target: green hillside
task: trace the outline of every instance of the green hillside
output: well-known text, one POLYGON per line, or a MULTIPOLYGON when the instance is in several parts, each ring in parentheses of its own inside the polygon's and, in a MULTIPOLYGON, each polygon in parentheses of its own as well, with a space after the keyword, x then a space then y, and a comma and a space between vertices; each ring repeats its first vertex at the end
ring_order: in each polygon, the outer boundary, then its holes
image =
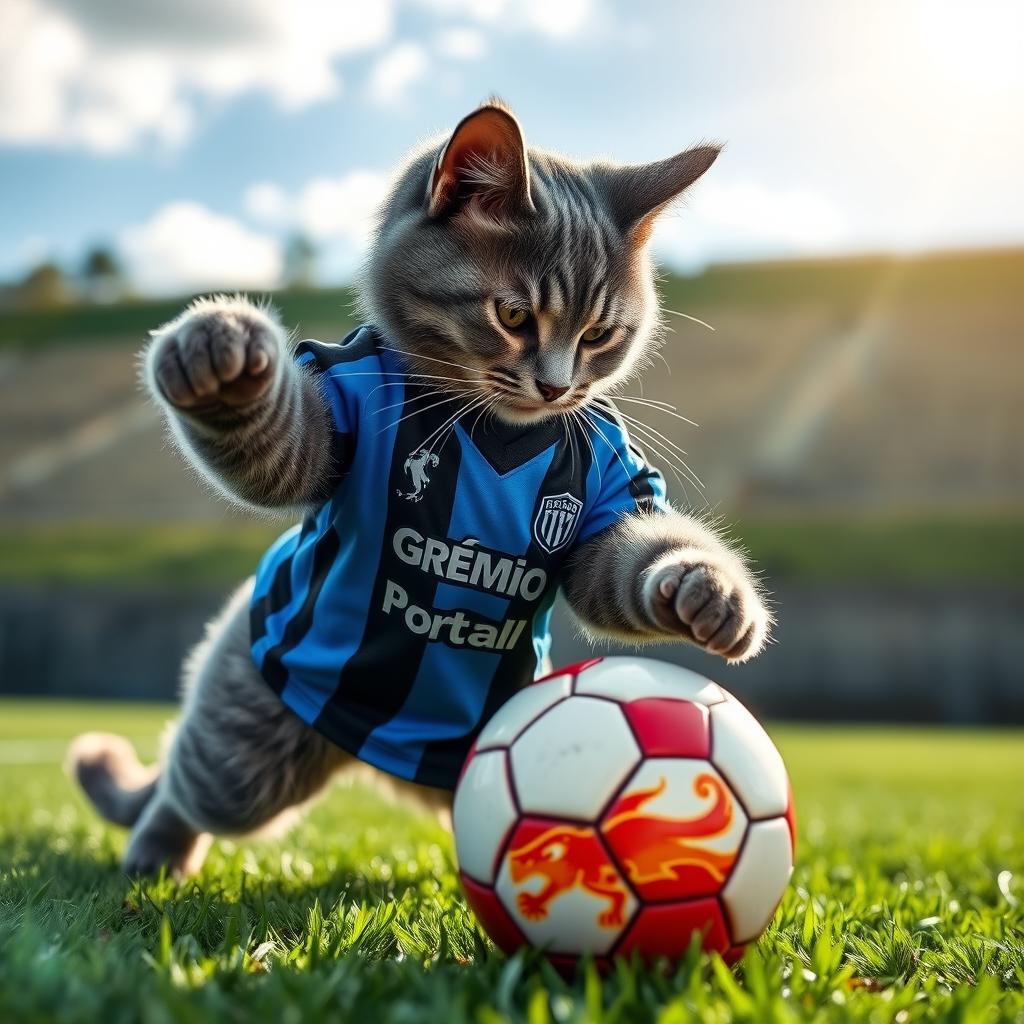
MULTIPOLYGON (((777 308, 812 303, 825 305, 839 313, 855 312, 895 275, 907 300, 1004 301, 1015 293, 1024 277, 1024 250, 1009 249, 908 257, 881 255, 830 259, 715 265, 697 276, 664 275, 662 289, 666 307, 690 311, 713 308, 777 308)), ((59 342, 143 338, 148 330, 175 316, 192 297, 187 295, 156 300, 138 299, 108 306, 72 305, 49 309, 27 310, 0 309, 0 343, 32 345, 59 342)), ((287 323, 308 327, 334 324, 338 335, 354 322, 353 291, 347 288, 267 293, 287 323)))

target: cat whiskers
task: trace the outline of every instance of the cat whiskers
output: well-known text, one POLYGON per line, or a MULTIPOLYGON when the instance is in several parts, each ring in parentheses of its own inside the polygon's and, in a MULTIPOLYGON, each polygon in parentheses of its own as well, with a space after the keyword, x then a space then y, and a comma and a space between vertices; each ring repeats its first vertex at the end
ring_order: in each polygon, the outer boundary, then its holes
POLYGON ((567 416, 561 416, 561 422, 566 440, 566 444, 570 454, 570 476, 575 477, 575 450, 569 428, 570 421, 567 416))
POLYGON ((618 450, 603 431, 597 421, 599 419, 611 426, 616 426, 612 422, 603 417, 599 416, 590 405, 583 408, 583 413, 587 418, 590 424, 603 440, 608 448, 614 453, 627 478, 632 478, 633 474, 631 470, 627 467, 618 450), (594 417, 592 420, 588 413, 594 417))
POLYGON ((593 464, 597 468, 599 484, 601 480, 601 467, 596 455, 596 451, 590 437, 589 422, 584 415, 580 407, 575 407, 569 411, 570 418, 574 425, 578 425, 583 437, 587 444, 590 450, 593 464))
POLYGON ((661 311, 681 317, 696 323, 713 332, 716 330, 712 325, 692 315, 675 310, 669 309, 666 307, 661 307, 661 311))
POLYGON ((410 360, 421 359, 465 370, 474 375, 474 380, 491 384, 494 389, 504 395, 513 398, 517 397, 521 381, 513 372, 494 368, 482 369, 464 364, 419 353, 413 354, 399 348, 388 346, 379 346, 383 349, 401 354, 410 360))
POLYGON ((692 426, 699 428, 699 424, 676 411, 676 407, 668 403, 657 400, 642 397, 615 395, 613 400, 628 402, 647 407, 657 411, 663 412, 692 426))
POLYGON ((422 402, 442 395, 447 396, 416 409, 411 409, 405 414, 380 429, 377 433, 383 432, 416 415, 454 401, 467 395, 475 396, 487 394, 488 396, 496 390, 506 394, 500 386, 500 380, 491 376, 488 370, 472 379, 436 374, 426 374, 411 372, 401 374, 406 380, 382 383, 371 389, 370 396, 380 388, 397 386, 402 384, 423 385, 425 381, 442 381, 444 385, 410 396, 404 396, 401 400, 376 409, 376 414, 400 407, 405 408, 417 402, 422 402))
POLYGON ((618 414, 633 428, 642 432, 648 439, 648 443, 657 442, 661 447, 666 447, 673 451, 694 485, 703 489, 703 482, 681 457, 689 454, 668 437, 646 423, 618 410, 618 414))
POLYGON ((395 408, 405 406, 424 399, 447 393, 460 394, 472 389, 481 390, 480 385, 473 382, 466 382, 453 378, 447 387, 438 386, 430 390, 404 397, 400 400, 374 410, 376 414, 395 408))
MULTIPOLYGON (((404 413, 397 419, 383 427, 378 433, 388 430, 417 415, 459 400, 469 398, 454 413, 410 451, 410 456, 423 449, 433 455, 435 447, 439 445, 438 452, 442 451, 458 420, 474 410, 478 410, 471 429, 471 436, 483 416, 491 414, 499 401, 504 397, 515 397, 516 393, 508 386, 508 382, 491 371, 473 371, 479 375, 474 379, 410 373, 410 377, 442 381, 446 384, 424 393, 407 397, 375 411, 380 412, 400 406, 404 408, 414 402, 438 399, 404 413)), ((400 382, 390 382, 377 387, 392 386, 400 382)), ((417 379, 407 382, 414 385, 422 382, 417 379)), ((451 364, 464 369, 472 369, 459 364, 451 364)))
POLYGON ((494 420, 497 401, 490 406, 488 408, 484 416, 484 426, 486 430, 488 422, 494 420))
POLYGON ((410 456, 421 450, 425 450, 430 454, 435 454, 435 444, 441 443, 436 454, 440 454, 443 450, 448 438, 453 430, 456 422, 463 416, 484 404, 493 396, 486 392, 476 398, 471 399, 433 431, 410 451, 410 456))
MULTIPOLYGON (((465 379, 441 375, 398 371, 357 371, 344 374, 346 378, 369 376, 377 377, 386 376, 399 377, 399 380, 383 382, 377 385, 368 392, 368 399, 380 388, 406 386, 411 383, 416 384, 422 381, 440 381, 459 384, 474 383, 465 379)), ((480 382, 484 382, 485 378, 480 378, 480 382)))
MULTIPOLYGON (((646 446, 650 448, 655 455, 666 464, 679 483, 688 499, 687 480, 698 489, 706 506, 707 502, 703 495, 704 484, 679 454, 686 455, 686 452, 664 435, 642 421, 616 410, 617 414, 635 431, 646 446)), ((615 425, 612 420, 600 414, 592 405, 589 410, 593 416, 611 426, 615 425)), ((604 435, 595 422, 595 428, 604 435)))
MULTIPOLYGON (((704 483, 681 456, 687 456, 687 452, 649 424, 625 413, 620 408, 617 413, 636 430, 654 450, 661 443, 661 447, 668 446, 679 454, 674 456, 688 480, 703 493, 704 483)), ((694 427, 700 427, 696 422, 678 413, 675 406, 669 403, 644 397, 615 395, 614 402, 627 402, 669 415, 694 427)), ((672 467, 673 458, 668 458, 664 455, 658 455, 666 460, 685 492, 686 488, 676 469, 672 467)))
POLYGON ((488 403, 483 406, 477 414, 469 433, 471 441, 482 416, 484 419, 485 428, 486 430, 487 417, 492 413, 495 406, 500 399, 500 395, 494 394, 488 403))
MULTIPOLYGON (((380 434, 397 426, 405 421, 430 410, 464 398, 466 394, 476 395, 480 389, 463 389, 453 393, 446 391, 436 391, 417 397, 422 398, 433 398, 440 394, 444 394, 448 396, 430 404, 412 410, 400 416, 395 420, 381 428, 375 433, 380 434)), ((400 405, 404 406, 408 403, 403 401, 400 405)), ((415 397, 409 401, 415 401, 415 397)))
MULTIPOLYGON (((696 422, 678 413, 674 405, 658 400, 631 396, 615 395, 614 402, 629 402, 655 411, 662 412, 695 427, 700 427, 696 422)), ((637 430, 645 432, 651 444, 651 436, 678 452, 680 456, 685 456, 689 453, 649 424, 617 409, 617 413, 637 430)), ((703 481, 689 466, 683 458, 678 458, 689 479, 703 491, 703 481)))
POLYGON ((420 353, 411 353, 401 348, 379 345, 382 350, 398 353, 410 360, 416 360, 421 359, 465 370, 477 375, 491 373, 494 371, 484 371, 477 367, 468 366, 468 365, 427 355, 420 353))

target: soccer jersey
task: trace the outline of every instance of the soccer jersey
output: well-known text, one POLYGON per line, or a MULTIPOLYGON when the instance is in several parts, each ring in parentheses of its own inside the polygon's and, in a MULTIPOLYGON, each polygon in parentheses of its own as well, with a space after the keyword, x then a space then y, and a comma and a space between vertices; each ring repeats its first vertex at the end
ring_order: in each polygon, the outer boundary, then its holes
POLYGON ((336 475, 330 500, 275 542, 259 564, 251 610, 252 655, 264 678, 298 716, 350 753, 401 778, 451 789, 476 733, 499 706, 532 679, 550 644, 549 620, 561 570, 572 550, 631 512, 665 508, 664 481, 632 444, 613 407, 603 404, 589 413, 587 431, 556 418, 530 425, 506 425, 472 403, 472 395, 446 393, 429 379, 405 374, 399 355, 370 327, 361 327, 336 346, 304 341, 296 351, 297 362, 319 374, 332 416, 336 475))

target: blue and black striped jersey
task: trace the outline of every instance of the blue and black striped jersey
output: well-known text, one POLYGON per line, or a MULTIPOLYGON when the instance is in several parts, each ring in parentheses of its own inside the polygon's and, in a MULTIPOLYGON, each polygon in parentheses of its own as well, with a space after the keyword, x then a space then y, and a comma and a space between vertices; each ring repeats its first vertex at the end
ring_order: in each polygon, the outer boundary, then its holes
POLYGON ((664 481, 631 443, 612 406, 592 415, 587 437, 556 419, 526 426, 504 424, 474 409, 457 416, 464 399, 443 400, 429 381, 415 384, 373 328, 361 327, 338 345, 302 342, 296 360, 320 375, 332 414, 337 475, 331 500, 277 540, 259 563, 251 612, 252 654, 263 676, 291 709, 335 743, 369 763, 405 779, 450 788, 479 729, 497 708, 533 677, 550 644, 549 620, 562 564, 572 549, 632 511, 665 508, 664 481))

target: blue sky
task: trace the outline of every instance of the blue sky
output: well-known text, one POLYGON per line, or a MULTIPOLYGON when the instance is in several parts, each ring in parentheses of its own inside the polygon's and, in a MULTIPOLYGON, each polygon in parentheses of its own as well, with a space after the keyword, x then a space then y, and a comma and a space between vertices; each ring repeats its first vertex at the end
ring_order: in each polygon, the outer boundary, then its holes
POLYGON ((257 0, 133 0, 5 0, 0 7, 0 277, 11 278, 45 256, 74 265, 86 245, 102 240, 117 246, 140 288, 167 292, 207 287, 270 287, 280 273, 282 239, 298 228, 317 239, 325 282, 348 277, 364 244, 367 216, 408 147, 450 127, 480 100, 495 92, 514 105, 531 143, 583 158, 654 159, 708 137, 727 141, 726 153, 684 205, 666 218, 655 241, 660 259, 690 270, 714 260, 1024 242, 1024 206, 1018 195, 1024 171, 1024 6, 1013 0, 863 0, 856 4, 781 0, 768 4, 585 0, 380 0, 376 3, 257 0))

